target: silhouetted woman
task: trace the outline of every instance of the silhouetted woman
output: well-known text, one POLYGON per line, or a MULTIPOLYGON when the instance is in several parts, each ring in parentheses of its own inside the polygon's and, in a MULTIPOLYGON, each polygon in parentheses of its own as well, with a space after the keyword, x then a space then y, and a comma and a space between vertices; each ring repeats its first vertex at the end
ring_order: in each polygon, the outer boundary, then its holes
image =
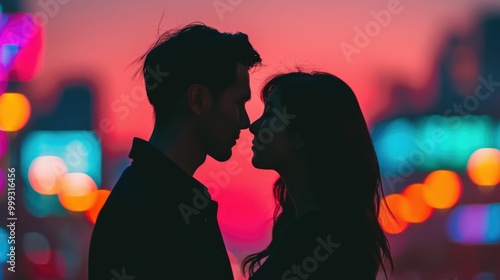
POLYGON ((256 168, 274 170, 280 175, 274 186, 274 195, 277 202, 271 243, 262 251, 248 256, 243 260, 242 269, 249 274, 251 280, 347 279, 352 280, 376 279, 380 268, 387 277, 387 261, 393 269, 393 262, 388 241, 377 219, 379 206, 383 196, 378 162, 366 123, 354 92, 343 80, 329 73, 321 72, 305 72, 299 71, 275 75, 265 85, 261 93, 265 106, 263 115, 250 126, 250 132, 254 134, 252 163, 256 168))

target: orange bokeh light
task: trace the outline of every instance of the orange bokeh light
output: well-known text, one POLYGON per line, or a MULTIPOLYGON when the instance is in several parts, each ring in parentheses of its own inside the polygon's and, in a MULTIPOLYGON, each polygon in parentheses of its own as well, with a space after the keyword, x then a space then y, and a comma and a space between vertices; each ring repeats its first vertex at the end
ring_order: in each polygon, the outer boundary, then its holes
POLYGON ((39 156, 32 161, 29 168, 28 173, 28 179, 31 186, 38 193, 46 195, 50 195, 57 194, 60 186, 59 182, 63 175, 67 173, 67 167, 65 163, 61 158, 54 156, 39 156))
POLYGON ((423 197, 428 206, 438 209, 448 209, 455 205, 459 199, 461 195, 462 191, 462 183, 460 178, 455 172, 447 170, 439 170, 431 172, 425 179, 424 182, 423 193, 423 197))
POLYGON ((92 207, 86 211, 85 210, 85 214, 89 220, 92 224, 95 224, 99 213, 106 201, 109 196, 111 191, 109 190, 103 189, 99 189, 101 190, 97 190, 97 197, 96 201, 92 207))
POLYGON ((397 234, 402 232, 408 227, 408 223, 402 218, 401 214, 406 211, 407 212, 410 206, 408 201, 406 197, 400 194, 390 194, 385 197, 385 203, 381 200, 380 207, 379 217, 378 219, 384 231, 391 234, 397 234))
POLYGON ((91 177, 84 173, 67 173, 61 178, 60 183, 60 189, 58 195, 59 200, 62 206, 68 210, 76 212, 82 212, 88 210, 93 207, 96 202, 98 197, 96 184, 91 177))
POLYGON ((406 221, 410 223, 419 223, 423 222, 428 219, 434 210, 434 209, 427 204, 423 196, 423 192, 424 184, 413 184, 406 187, 402 193, 406 197, 410 207, 403 208, 400 214, 402 218, 406 221))
POLYGON ((31 106, 29 101, 23 94, 15 93, 5 93, 0 96, 0 130, 11 132, 17 131, 23 128, 26 124, 30 116, 31 112, 31 106))
POLYGON ((476 184, 480 186, 495 186, 499 184, 500 180, 500 152, 498 149, 490 148, 482 148, 474 152, 470 157, 467 164, 467 172, 471 180, 476 184))

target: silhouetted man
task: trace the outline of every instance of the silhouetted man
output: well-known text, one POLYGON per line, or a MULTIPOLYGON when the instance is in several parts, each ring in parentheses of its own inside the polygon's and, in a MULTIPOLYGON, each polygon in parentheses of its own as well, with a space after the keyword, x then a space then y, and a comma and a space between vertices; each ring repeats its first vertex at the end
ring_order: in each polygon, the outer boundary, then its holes
POLYGON ((217 220, 217 202, 211 200, 207 188, 192 176, 208 155, 221 162, 229 159, 241 129, 249 128, 249 120, 245 107, 246 102, 250 99, 249 71, 261 63, 260 55, 255 51, 244 33, 224 33, 200 23, 193 23, 183 28, 165 33, 144 56, 143 72, 148 98, 155 111, 155 125, 149 141, 134 137, 129 156, 133 162, 123 172, 98 216, 92 236, 89 253, 89 280, 123 279, 146 280, 165 279, 233 279, 232 270, 217 220))

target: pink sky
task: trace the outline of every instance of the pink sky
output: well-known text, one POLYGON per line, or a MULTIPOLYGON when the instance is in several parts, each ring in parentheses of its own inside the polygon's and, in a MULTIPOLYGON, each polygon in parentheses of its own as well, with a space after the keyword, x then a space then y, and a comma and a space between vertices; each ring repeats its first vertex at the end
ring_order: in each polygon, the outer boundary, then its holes
MULTIPOLYGON (((45 27, 45 44, 43 64, 34 80, 25 87, 26 94, 32 102, 34 114, 50 113, 59 98, 57 88, 63 77, 87 77, 95 82, 97 87, 95 109, 96 123, 109 118, 115 130, 104 135, 103 142, 106 155, 127 155, 133 136, 148 138, 153 124, 152 111, 143 91, 141 80, 131 78, 138 66, 126 68, 138 56, 156 39, 157 27, 162 31, 194 21, 201 21, 222 31, 241 31, 247 33, 255 48, 260 52, 266 66, 251 76, 251 86, 255 95, 247 106, 251 120, 255 120, 263 108, 257 93, 265 78, 276 71, 287 70, 297 65, 329 71, 346 80, 356 92, 368 122, 387 109, 388 102, 378 80, 387 76, 404 81, 414 88, 424 87, 428 81, 439 48, 448 32, 467 30, 477 13, 486 8, 500 10, 500 2, 495 0, 443 1, 426 0, 376 1, 363 0, 351 1, 329 1, 325 0, 303 1, 253 1, 247 0, 195 1, 134 1, 116 0, 96 1, 60 0, 57 6, 43 7, 36 1, 28 1, 27 10, 33 13, 44 13, 50 17, 45 27), (349 63, 340 46, 345 43, 355 46, 356 27, 362 29, 375 21, 374 12, 392 11, 391 17, 357 53, 353 54, 349 63), (112 110, 112 104, 120 102, 121 95, 130 95, 137 92, 127 115, 112 110), (233 8, 219 15, 214 7, 214 3, 237 3, 233 8), (160 19, 164 10, 165 14, 161 24, 160 19)), ((236 147, 231 161, 241 167, 241 171, 228 177, 228 185, 213 198, 220 201, 221 224, 229 243, 241 241, 230 236, 242 234, 257 240, 265 227, 262 222, 269 217, 270 184, 276 175, 272 172, 252 169, 248 155, 241 146, 248 143, 249 132, 245 131, 236 147), (235 203, 239 198, 243 203, 235 203)), ((203 182, 209 184, 223 177, 229 163, 218 163, 209 158, 195 175, 203 182)), ((249 248, 234 248, 244 250, 249 248)))

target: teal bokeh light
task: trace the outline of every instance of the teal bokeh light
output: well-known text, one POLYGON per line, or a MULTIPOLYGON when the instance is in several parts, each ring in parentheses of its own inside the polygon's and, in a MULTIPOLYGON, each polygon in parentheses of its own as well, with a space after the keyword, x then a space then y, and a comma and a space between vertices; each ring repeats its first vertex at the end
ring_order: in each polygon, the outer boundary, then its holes
POLYGON ((445 117, 437 115, 432 115, 419 118, 411 121, 401 118, 388 121, 377 125, 373 128, 372 138, 379 160, 381 171, 397 172, 403 163, 411 163, 413 169, 427 172, 439 169, 446 169, 461 172, 466 170, 468 160, 472 153, 481 148, 500 148, 500 125, 496 125, 493 119, 488 116, 457 116, 445 117))
POLYGON ((415 148, 414 136, 415 130, 409 120, 405 119, 398 119, 382 124, 376 127, 372 133, 373 143, 379 159, 379 163, 382 170, 393 171, 395 167, 399 166, 404 159, 404 157, 409 155, 415 148))
POLYGON ((30 185, 28 177, 29 168, 33 160, 41 156, 56 156, 62 159, 67 167, 67 172, 78 172, 87 174, 93 179, 98 187, 101 187, 102 175, 102 150, 101 145, 96 134, 91 131, 34 131, 27 135, 21 145, 20 160, 20 173, 25 183, 25 197, 26 207, 29 212, 35 216, 39 217, 43 217, 51 215, 60 216, 67 215, 66 211, 60 204, 57 195, 45 195, 37 193, 30 185))
POLYGON ((448 217, 447 224, 447 232, 449 239, 456 243, 467 244, 500 244, 500 203, 494 203, 492 204, 480 204, 462 205, 453 209, 448 217))

